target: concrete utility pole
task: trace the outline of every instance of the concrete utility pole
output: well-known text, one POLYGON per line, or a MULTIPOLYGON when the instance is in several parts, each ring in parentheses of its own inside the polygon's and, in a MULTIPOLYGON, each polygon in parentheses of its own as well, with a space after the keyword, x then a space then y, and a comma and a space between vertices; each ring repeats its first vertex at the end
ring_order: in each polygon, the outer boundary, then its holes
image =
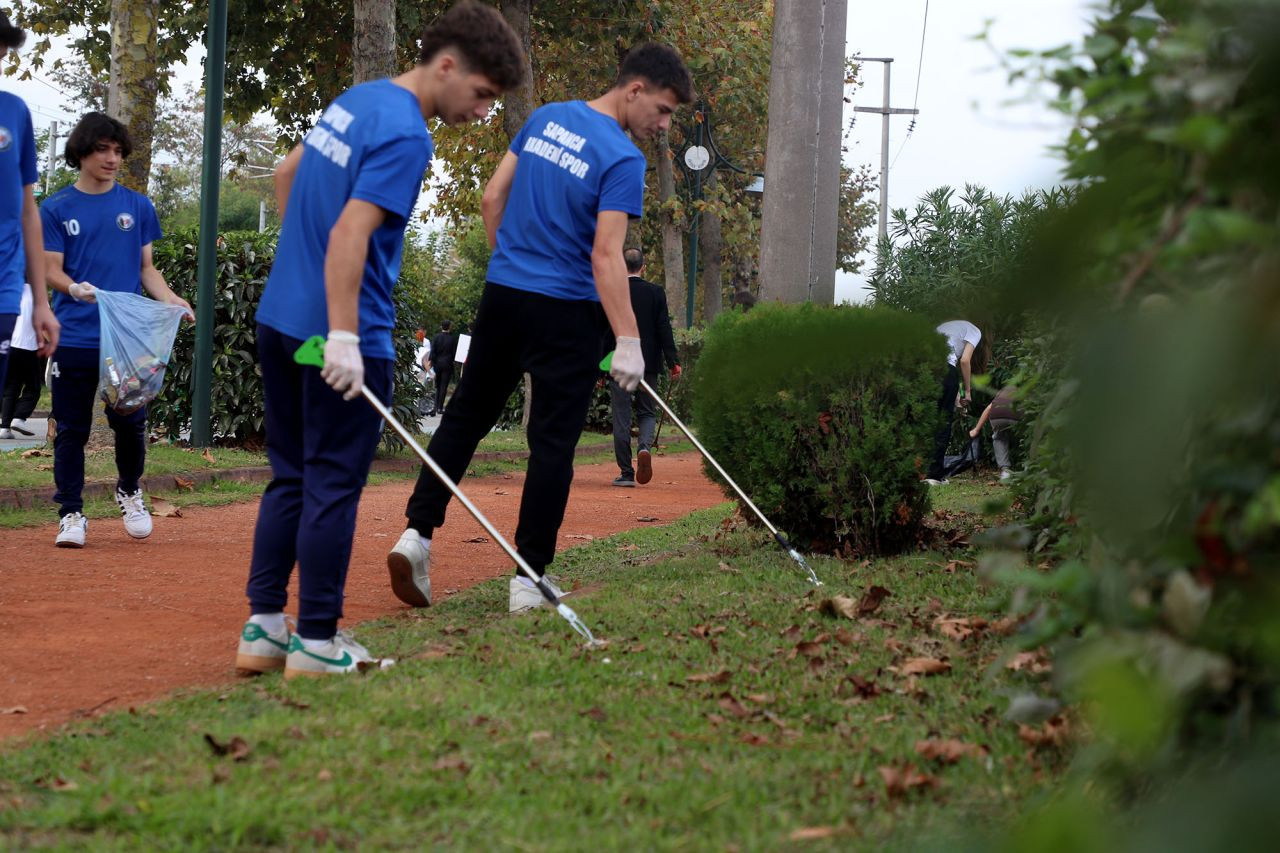
POLYGON ((775 0, 760 264, 760 297, 777 301, 834 303, 839 196, 847 0, 775 0))
POLYGON ((889 138, 890 116, 896 114, 906 114, 915 115, 920 112, 916 109, 890 108, 890 82, 892 58, 859 57, 858 62, 880 62, 884 64, 884 83, 883 106, 879 108, 867 107, 855 107, 855 112, 877 113, 882 115, 880 199, 879 220, 879 239, 887 239, 889 151, 889 138))
POLYGON ((59 122, 55 119, 51 124, 49 136, 48 160, 45 178, 44 194, 47 198, 51 190, 51 184, 53 173, 56 167, 57 146, 59 127, 59 122))

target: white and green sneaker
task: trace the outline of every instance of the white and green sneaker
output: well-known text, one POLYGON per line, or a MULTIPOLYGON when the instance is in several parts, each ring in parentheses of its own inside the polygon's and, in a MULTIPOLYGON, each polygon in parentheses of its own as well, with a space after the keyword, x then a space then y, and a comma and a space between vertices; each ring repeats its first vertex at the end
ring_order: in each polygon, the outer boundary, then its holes
POLYGON ((368 650, 343 631, 339 631, 327 644, 316 648, 307 648, 296 634, 291 637, 285 662, 284 678, 289 679, 301 676, 321 676, 333 674, 362 673, 371 670, 386 669, 394 665, 395 660, 374 658, 368 650))
POLYGON ((262 626, 252 622, 246 622, 242 630, 236 658, 236 673, 242 676, 254 676, 284 669, 287 654, 290 646, 291 634, 287 625, 277 634, 270 633, 262 626))

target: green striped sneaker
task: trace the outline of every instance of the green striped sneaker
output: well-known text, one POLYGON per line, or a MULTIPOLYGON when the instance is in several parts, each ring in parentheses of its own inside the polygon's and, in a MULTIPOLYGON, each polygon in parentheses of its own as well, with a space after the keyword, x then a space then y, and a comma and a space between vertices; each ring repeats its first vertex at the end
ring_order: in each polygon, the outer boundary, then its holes
POLYGON ((291 639, 285 664, 284 678, 289 679, 301 676, 322 676, 331 674, 362 673, 370 670, 385 669, 395 664, 393 659, 375 659, 366 648, 343 631, 339 631, 328 643, 320 647, 308 649, 296 634, 291 639))
POLYGON ((246 622, 242 630, 236 658, 236 671, 239 676, 254 676, 284 669, 291 637, 288 625, 278 634, 270 634, 264 627, 252 622, 246 622))

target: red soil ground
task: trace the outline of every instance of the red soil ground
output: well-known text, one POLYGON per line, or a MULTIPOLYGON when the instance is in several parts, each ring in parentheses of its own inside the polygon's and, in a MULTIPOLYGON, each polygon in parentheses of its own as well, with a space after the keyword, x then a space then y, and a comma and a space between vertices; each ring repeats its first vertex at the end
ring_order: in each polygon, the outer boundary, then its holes
MULTIPOLYGON (((248 610, 243 592, 258 503, 246 502, 222 507, 184 509, 182 518, 155 518, 154 534, 142 543, 129 539, 116 519, 91 520, 87 547, 82 550, 54 548, 55 523, 0 533, 0 635, 6 639, 0 674, 0 712, 22 706, 27 712, 0 714, 0 738, 56 727, 68 721, 153 700, 179 687, 216 685, 233 681, 235 642, 248 610)), ((627 490, 610 486, 617 468, 610 464, 578 466, 559 542, 561 550, 649 523, 663 524, 726 499, 704 476, 696 453, 656 457, 654 480, 647 486, 627 490)), ((409 609, 390 593, 384 557, 403 528, 403 509, 413 484, 406 480, 366 489, 360 507, 352 565, 346 586, 345 626, 409 609)), ((432 544, 433 599, 509 572, 512 563, 495 543, 467 543, 484 532, 455 501, 432 544)), ((524 474, 520 472, 464 481, 467 494, 505 535, 513 537, 524 474)), ((296 574, 290 600, 296 597, 296 574)))

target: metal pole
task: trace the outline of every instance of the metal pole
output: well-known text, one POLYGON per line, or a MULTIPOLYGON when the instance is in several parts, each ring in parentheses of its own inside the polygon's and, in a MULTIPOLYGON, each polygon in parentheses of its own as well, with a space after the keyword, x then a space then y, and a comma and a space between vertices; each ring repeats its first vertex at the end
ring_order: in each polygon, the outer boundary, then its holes
POLYGON ((55 169, 59 122, 55 119, 51 124, 49 139, 48 156, 48 161, 45 179, 44 194, 47 197, 51 191, 51 184, 53 173, 55 169))
POLYGON ((227 0, 211 0, 207 41, 205 118, 198 259, 198 287, 195 307, 197 316, 193 376, 191 439, 193 446, 204 447, 212 443, 211 400, 213 333, 215 317, 214 295, 215 291, 221 152, 227 19, 227 0))
MULTIPOLYGON (((694 325, 695 292, 697 285, 700 215, 697 204, 703 198, 702 189, 702 170, 698 170, 694 175, 693 190, 691 196, 692 203, 690 237, 690 253, 687 286, 686 327, 692 329, 694 325)), ((694 146, 701 146, 703 142, 703 124, 695 118, 694 146)))
POLYGON ((260 233, 266 230, 267 209, 265 200, 260 200, 259 213, 259 221, 258 230, 260 233))
POLYGON ((884 92, 882 124, 879 229, 880 240, 887 239, 889 157, 890 115, 890 82, 892 59, 888 59, 883 62, 884 74, 884 92))

